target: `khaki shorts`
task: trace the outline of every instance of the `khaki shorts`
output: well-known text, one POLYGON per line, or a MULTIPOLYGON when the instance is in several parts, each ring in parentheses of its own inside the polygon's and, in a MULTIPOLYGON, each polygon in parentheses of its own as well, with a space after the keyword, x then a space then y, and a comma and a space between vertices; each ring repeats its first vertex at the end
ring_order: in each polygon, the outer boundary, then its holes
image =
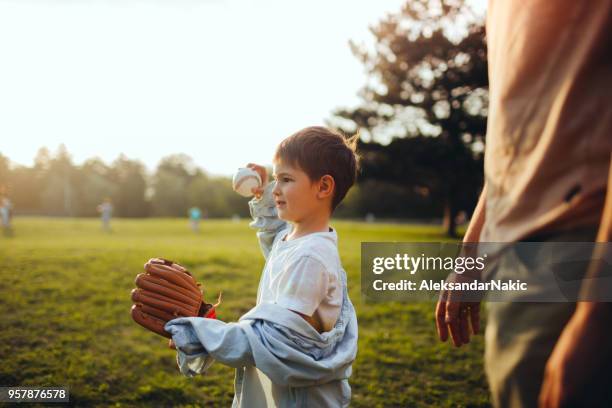
MULTIPOLYGON (((541 386, 546 363, 563 329, 575 310, 576 303, 502 303, 491 302, 487 304, 488 316, 485 337, 485 368, 492 395, 492 402, 495 407, 536 407, 541 386)), ((609 372, 591 373, 587 388, 573 406, 604 407, 612 407, 612 382, 609 372)), ((511 252, 503 255, 498 265, 500 275, 507 277, 527 273, 529 266, 511 252)), ((596 233, 594 229, 562 233, 559 235, 531 240, 536 241, 562 241, 569 242, 592 241, 596 233)), ((612 326, 606 334, 611 340, 612 348, 612 326)), ((612 366, 608 361, 607 370, 612 366)))

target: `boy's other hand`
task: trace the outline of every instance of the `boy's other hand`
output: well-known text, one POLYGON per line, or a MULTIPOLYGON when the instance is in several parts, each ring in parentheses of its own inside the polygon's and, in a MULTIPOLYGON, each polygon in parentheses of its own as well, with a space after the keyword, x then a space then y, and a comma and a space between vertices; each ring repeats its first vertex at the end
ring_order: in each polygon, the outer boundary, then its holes
POLYGON ((259 175, 262 181, 261 187, 256 187, 252 189, 252 192, 258 200, 263 195, 264 189, 268 182, 268 174, 267 169, 263 166, 256 164, 252 163, 248 163, 246 167, 256 171, 259 175))

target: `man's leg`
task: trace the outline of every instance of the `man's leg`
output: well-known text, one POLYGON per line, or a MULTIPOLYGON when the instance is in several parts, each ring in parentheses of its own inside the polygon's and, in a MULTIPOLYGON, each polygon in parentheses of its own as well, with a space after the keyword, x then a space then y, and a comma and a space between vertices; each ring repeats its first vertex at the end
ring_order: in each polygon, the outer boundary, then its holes
MULTIPOLYGON (((561 303, 489 302, 487 306, 488 311, 487 326, 485 334, 485 367, 491 390, 493 404, 497 407, 536 407, 543 377, 545 366, 562 331, 574 312, 576 304, 571 302, 561 303)), ((544 251, 535 252, 532 257, 519 256, 515 250, 509 250, 501 258, 497 267, 496 278, 509 279, 523 278, 537 272, 549 259, 544 251)), ((531 241, 540 242, 593 242, 596 232, 596 227, 565 232, 545 237, 537 237, 531 241)), ((566 255, 570 260, 573 255, 569 249, 566 255)))
POLYGON ((571 316, 575 308, 575 303, 496 303, 492 302, 487 305, 488 309, 488 320, 485 335, 485 364, 492 395, 492 401, 495 407, 536 407, 544 371, 545 365, 563 328, 571 316))

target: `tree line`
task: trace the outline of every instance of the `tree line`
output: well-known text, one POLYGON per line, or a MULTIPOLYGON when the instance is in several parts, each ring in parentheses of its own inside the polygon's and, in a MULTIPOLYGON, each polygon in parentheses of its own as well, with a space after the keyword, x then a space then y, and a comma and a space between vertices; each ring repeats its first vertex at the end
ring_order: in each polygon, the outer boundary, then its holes
MULTIPOLYGON (((336 109, 327 124, 349 135, 359 131, 362 135, 357 149, 361 157, 361 170, 357 183, 336 212, 335 216, 358 218, 372 214, 379 218, 442 218, 447 235, 455 236, 457 219, 461 213, 471 214, 483 183, 483 168, 488 99, 487 57, 484 23, 465 2, 454 0, 410 0, 397 13, 387 15, 370 29, 376 40, 372 50, 352 43, 353 53, 363 64, 369 78, 359 94, 362 100, 360 106, 336 109)), ((91 159, 79 166, 73 164, 65 148, 60 148, 54 156, 46 149, 40 150, 32 167, 10 167, 7 157, 0 156, 0 184, 12 186, 12 197, 18 213, 77 216, 94 216, 97 203, 109 196, 113 201, 116 215, 128 217, 164 216, 184 216, 191 206, 200 207, 209 217, 248 216, 247 200, 232 192, 230 178, 212 176, 196 166, 186 155, 174 155, 163 158, 153 175, 147 175, 141 162, 122 156, 109 165, 98 159, 91 159)))
MULTIPOLYGON (((9 158, 0 153, 0 190, 11 198, 16 215, 35 215, 81 217, 97 216, 97 206, 107 198, 113 203, 113 215, 120 217, 185 217, 190 207, 199 207, 208 218, 249 217, 247 200, 233 191, 230 177, 209 175, 206 171, 195 165, 191 158, 183 154, 170 155, 163 158, 152 173, 148 173, 143 163, 121 155, 109 165, 98 158, 91 158, 76 166, 65 146, 61 146, 54 154, 42 147, 37 154, 33 166, 11 165, 9 158)), ((389 218, 431 219, 440 217, 444 208, 438 192, 425 187, 415 188, 404 180, 405 174, 414 174, 427 166, 417 161, 419 157, 429 157, 435 147, 422 149, 424 141, 414 138, 396 140, 386 147, 376 143, 359 142, 358 149, 362 156, 361 163, 362 169, 356 183, 334 215, 341 218, 363 218, 369 215, 384 219, 389 218), (429 156, 421 155, 424 150, 429 156)), ((437 144, 436 139, 428 139, 428 143, 437 144)))
POLYGON ((33 166, 11 166, 8 157, 0 155, 0 186, 4 186, 14 205, 16 214, 25 214, 59 216, 93 216, 97 214, 97 205, 107 198, 112 200, 114 215, 121 217, 147 217, 151 216, 172 217, 185 216, 189 207, 198 206, 210 217, 248 216, 248 208, 245 199, 232 191, 230 178, 211 176, 195 165, 188 156, 180 154, 167 156, 162 159, 153 174, 148 174, 144 165, 139 161, 121 155, 109 165, 97 158, 86 160, 82 165, 75 165, 65 147, 61 146, 53 155, 47 148, 41 148, 37 154, 33 166))

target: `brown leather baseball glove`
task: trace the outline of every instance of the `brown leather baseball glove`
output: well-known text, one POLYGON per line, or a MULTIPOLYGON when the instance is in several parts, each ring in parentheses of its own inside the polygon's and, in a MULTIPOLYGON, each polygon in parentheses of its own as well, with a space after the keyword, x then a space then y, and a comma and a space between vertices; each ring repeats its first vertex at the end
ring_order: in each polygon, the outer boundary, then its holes
POLYGON ((145 273, 138 274, 135 280, 136 288, 131 291, 131 298, 134 303, 131 309, 131 315, 134 321, 144 327, 164 337, 171 338, 171 334, 164 330, 165 324, 170 320, 180 317, 199 317, 216 318, 215 309, 221 301, 221 293, 216 304, 205 303, 200 286, 186 268, 174 262, 160 258, 152 258, 144 265, 145 273))

